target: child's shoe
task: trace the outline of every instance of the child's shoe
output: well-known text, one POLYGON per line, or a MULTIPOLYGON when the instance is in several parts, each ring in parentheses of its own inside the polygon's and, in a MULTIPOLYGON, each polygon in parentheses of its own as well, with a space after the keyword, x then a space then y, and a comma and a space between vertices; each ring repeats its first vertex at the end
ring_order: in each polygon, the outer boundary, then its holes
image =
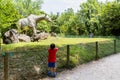
POLYGON ((53 77, 56 77, 57 76, 57 72, 53 72, 55 73, 51 76, 53 77))
POLYGON ((47 76, 51 76, 51 72, 49 70, 47 74, 49 75, 47 76))

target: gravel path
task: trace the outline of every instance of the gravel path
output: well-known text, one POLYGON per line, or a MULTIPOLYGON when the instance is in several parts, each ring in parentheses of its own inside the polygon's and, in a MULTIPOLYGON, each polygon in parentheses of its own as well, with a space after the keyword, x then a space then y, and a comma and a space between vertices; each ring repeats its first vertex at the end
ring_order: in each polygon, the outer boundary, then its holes
POLYGON ((97 61, 93 61, 89 63, 81 65, 71 70, 67 70, 60 73, 59 72, 56 78, 52 78, 48 77, 44 79, 39 79, 42 80, 120 80, 120 53, 118 54, 112 55, 108 57, 101 59, 97 61))

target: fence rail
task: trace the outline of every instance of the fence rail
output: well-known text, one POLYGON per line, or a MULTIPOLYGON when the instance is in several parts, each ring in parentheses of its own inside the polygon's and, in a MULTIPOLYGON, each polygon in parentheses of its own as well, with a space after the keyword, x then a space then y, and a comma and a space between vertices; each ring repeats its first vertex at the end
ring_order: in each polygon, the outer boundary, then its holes
MULTIPOLYGON (((29 51, 17 52, 19 51, 9 52, 1 53, 0 56, 0 80, 21 80, 25 79, 26 80, 30 80, 31 78, 31 76, 35 80, 39 78, 42 78, 40 77, 44 75, 42 74, 46 74, 48 68, 47 67, 47 49, 46 51, 44 50, 48 48, 46 46, 42 51, 42 48, 39 52, 39 50, 35 51, 29 51)), ((80 64, 88 61, 95 60, 96 60, 104 56, 105 56, 115 53, 120 52, 120 41, 118 40, 113 40, 113 41, 89 43, 84 44, 84 43, 77 44, 73 45, 65 45, 64 47, 60 47, 58 53, 57 52, 58 66, 58 70, 64 67, 71 68, 69 67, 73 67, 77 64, 80 64), (112 50, 108 52, 108 50, 104 50, 105 46, 110 49, 112 50), (92 58, 87 58, 90 57, 92 58)))

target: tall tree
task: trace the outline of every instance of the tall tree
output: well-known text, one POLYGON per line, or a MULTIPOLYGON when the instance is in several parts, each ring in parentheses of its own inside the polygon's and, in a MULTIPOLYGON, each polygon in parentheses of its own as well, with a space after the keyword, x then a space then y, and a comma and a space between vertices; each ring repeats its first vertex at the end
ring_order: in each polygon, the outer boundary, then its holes
POLYGON ((93 33, 98 34, 99 29, 101 25, 99 21, 100 18, 99 18, 101 14, 101 10, 100 3, 96 0, 86 0, 88 1, 84 3, 79 7, 81 8, 79 12, 81 17, 81 20, 85 25, 88 33, 92 32, 93 33))
POLYGON ((103 31, 102 32, 106 33, 103 35, 118 35, 116 36, 120 35, 120 2, 119 2, 113 1, 115 2, 108 2, 105 6, 104 4, 104 9, 102 15, 101 19, 102 17, 102 24, 103 28, 102 29, 103 31))
POLYGON ((59 12, 56 14, 51 13, 50 16, 53 22, 49 24, 50 26, 49 25, 50 29, 50 32, 53 32, 60 33, 58 21, 59 14, 60 16, 59 12))
POLYGON ((70 27, 72 17, 73 19, 74 13, 74 12, 72 8, 70 8, 66 10, 65 9, 65 13, 64 11, 58 19, 59 28, 61 33, 66 33, 64 34, 68 33, 71 28, 70 27), (69 30, 68 31, 68 29, 69 29, 69 30))
POLYGON ((20 14, 24 17, 28 16, 30 14, 37 14, 44 13, 39 9, 41 9, 41 5, 43 2, 43 0, 14 0, 15 4, 16 2, 16 7, 19 11, 20 14))

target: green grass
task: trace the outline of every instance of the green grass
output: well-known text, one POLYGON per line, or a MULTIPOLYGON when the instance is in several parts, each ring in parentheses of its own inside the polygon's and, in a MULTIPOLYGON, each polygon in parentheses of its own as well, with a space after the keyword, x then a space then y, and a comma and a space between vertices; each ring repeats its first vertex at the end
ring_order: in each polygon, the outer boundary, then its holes
POLYGON ((14 48, 19 48, 24 47, 24 49, 29 48, 35 48, 37 46, 48 46, 52 43, 54 43, 59 47, 61 47, 68 44, 72 44, 87 43, 99 41, 107 41, 112 39, 110 38, 63 38, 57 37, 59 38, 51 37, 46 40, 42 40, 38 42, 32 42, 24 43, 26 42, 17 43, 6 45, 2 45, 2 49, 3 51, 7 51, 11 50, 9 51, 16 49, 14 48))

